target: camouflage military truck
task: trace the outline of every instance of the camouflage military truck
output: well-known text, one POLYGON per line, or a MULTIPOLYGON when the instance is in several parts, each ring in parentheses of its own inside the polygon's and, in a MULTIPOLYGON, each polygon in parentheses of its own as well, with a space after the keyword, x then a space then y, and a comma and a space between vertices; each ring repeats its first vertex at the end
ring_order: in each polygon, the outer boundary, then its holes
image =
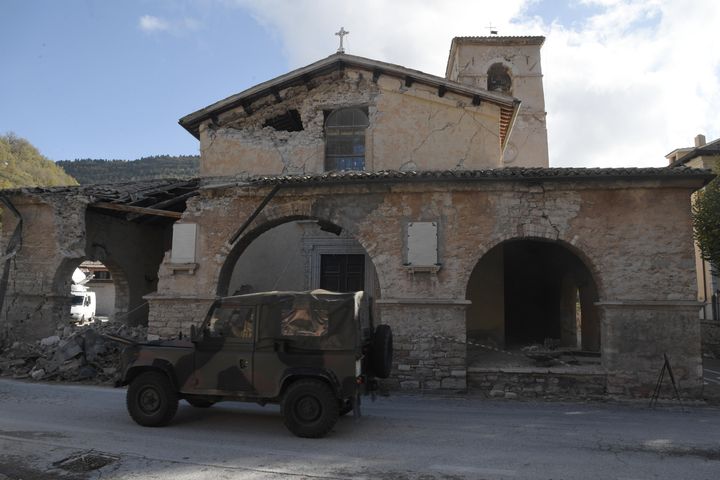
POLYGON ((322 437, 332 429, 339 417, 355 409, 359 415, 360 396, 377 388, 377 378, 387 378, 390 373, 392 358, 392 332, 388 325, 373 325, 367 297, 363 292, 337 293, 318 290, 310 292, 271 292, 228 297, 216 300, 203 322, 192 326, 190 338, 127 344, 122 353, 122 376, 117 385, 127 385, 127 407, 130 415, 139 425, 160 426, 168 424, 176 413, 181 398, 194 407, 207 408, 220 401, 247 401, 262 404, 279 402, 285 426, 300 437, 322 437))

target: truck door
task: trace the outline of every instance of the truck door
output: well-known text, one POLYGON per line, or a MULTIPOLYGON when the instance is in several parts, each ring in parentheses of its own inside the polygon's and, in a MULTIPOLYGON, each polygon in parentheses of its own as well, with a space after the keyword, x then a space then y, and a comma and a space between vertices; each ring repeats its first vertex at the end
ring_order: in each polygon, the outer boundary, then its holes
POLYGON ((213 395, 234 395, 253 394, 253 354, 257 309, 253 306, 225 304, 215 309, 202 338, 195 343, 194 366, 193 380, 191 384, 195 393, 213 395))

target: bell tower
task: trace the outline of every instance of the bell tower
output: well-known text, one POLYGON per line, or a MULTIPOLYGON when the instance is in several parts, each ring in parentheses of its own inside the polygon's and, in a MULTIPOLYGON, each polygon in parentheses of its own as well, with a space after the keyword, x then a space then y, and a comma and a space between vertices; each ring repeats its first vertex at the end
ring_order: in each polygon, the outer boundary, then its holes
POLYGON ((512 96, 522 101, 519 112, 503 157, 503 166, 542 167, 549 167, 546 119, 540 53, 545 37, 539 36, 490 36, 486 37, 457 37, 453 39, 446 71, 446 79, 512 96))

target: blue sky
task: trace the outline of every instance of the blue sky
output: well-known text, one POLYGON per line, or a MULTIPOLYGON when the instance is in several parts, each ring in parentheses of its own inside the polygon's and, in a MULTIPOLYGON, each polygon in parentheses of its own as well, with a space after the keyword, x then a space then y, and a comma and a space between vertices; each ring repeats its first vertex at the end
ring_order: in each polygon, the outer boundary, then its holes
POLYGON ((720 136, 716 113, 720 104, 720 55, 716 46, 716 25, 720 24, 720 2, 709 0, 583 0, 564 2, 549 0, 368 0, 361 2, 330 0, 115 0, 3 0, 0 12, 0 47, 4 69, 0 79, 0 133, 13 132, 29 140, 51 159, 100 158, 132 159, 155 154, 197 154, 199 143, 176 123, 180 117, 246 88, 333 53, 338 45, 333 33, 343 26, 351 32, 345 41, 348 53, 389 61, 442 76, 453 36, 487 35, 490 22, 505 35, 546 35, 543 60, 551 160, 553 166, 604 166, 663 165, 663 155, 677 147, 690 145, 696 133, 705 133, 709 139, 720 136))

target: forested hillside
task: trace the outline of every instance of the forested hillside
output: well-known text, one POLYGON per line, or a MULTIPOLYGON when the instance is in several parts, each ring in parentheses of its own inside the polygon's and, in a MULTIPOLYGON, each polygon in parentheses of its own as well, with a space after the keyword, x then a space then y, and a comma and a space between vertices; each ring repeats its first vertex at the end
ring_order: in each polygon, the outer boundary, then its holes
POLYGON ((190 155, 178 156, 161 155, 145 157, 132 161, 118 160, 80 159, 72 161, 58 161, 57 164, 63 168, 66 172, 76 178, 80 184, 111 183, 164 178, 184 178, 197 176, 199 168, 199 156, 190 155))
POLYGON ((11 133, 0 135, 0 188, 11 188, 25 186, 43 186, 76 185, 76 181, 52 161, 43 156, 30 142, 11 133))

